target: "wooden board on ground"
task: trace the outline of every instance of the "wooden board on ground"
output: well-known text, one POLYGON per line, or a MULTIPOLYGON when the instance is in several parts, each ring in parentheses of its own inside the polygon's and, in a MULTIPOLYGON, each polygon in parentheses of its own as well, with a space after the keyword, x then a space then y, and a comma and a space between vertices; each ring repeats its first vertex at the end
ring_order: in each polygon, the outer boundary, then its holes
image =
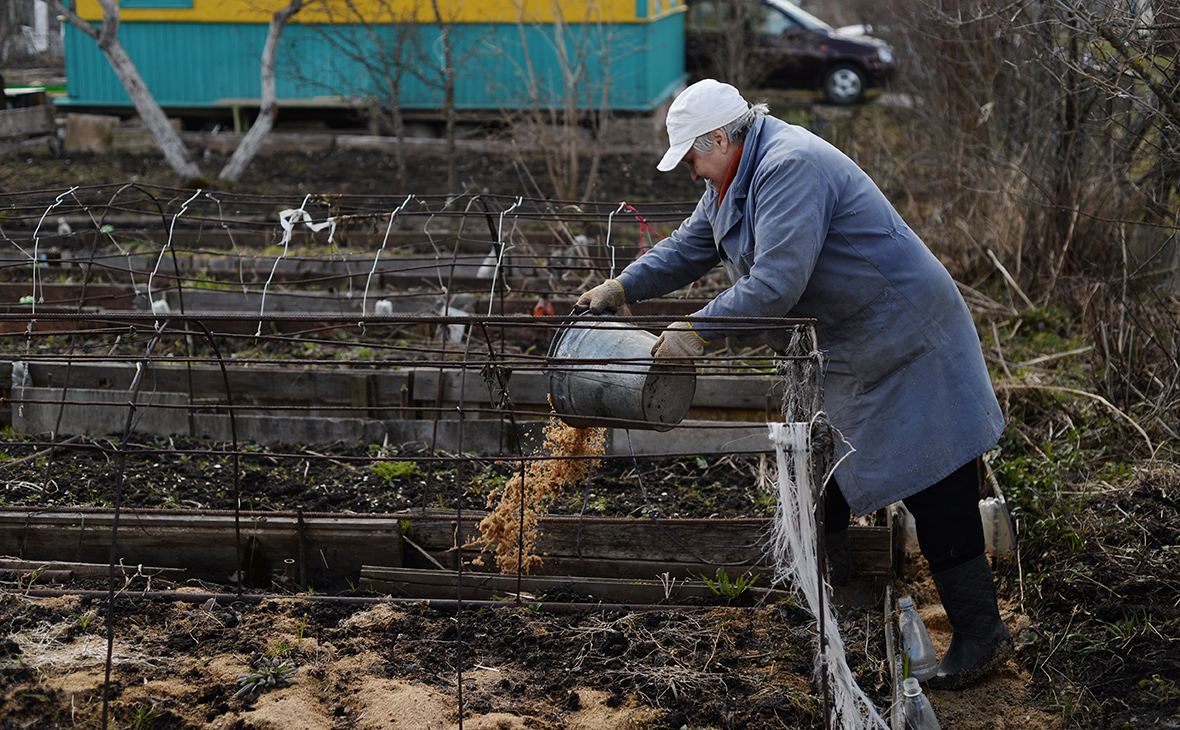
MULTIPOLYGON (((181 510, 124 510, 121 514, 117 545, 123 565, 160 565, 187 569, 190 575, 224 581, 241 571, 254 584, 266 587, 289 569, 298 582, 334 586, 359 577, 362 566, 456 570, 456 556, 461 551, 467 568, 480 553, 467 547, 457 552, 455 544, 468 545, 477 535, 482 512, 464 512, 461 530, 454 512, 443 510, 374 515, 243 512, 236 525, 232 513, 205 514, 181 510)), ((746 573, 768 576, 770 569, 763 558, 763 540, 769 521, 761 519, 669 519, 583 518, 549 516, 541 518, 538 550, 543 560, 535 575, 657 581, 713 578, 720 566, 732 580, 746 573)), ((27 562, 66 561, 102 564, 109 559, 113 509, 20 509, 0 510, 0 553, 27 562)), ((870 579, 887 575, 891 564, 889 529, 881 527, 853 527, 853 575, 870 579)))
POLYGON ((545 600, 561 601, 563 595, 574 593, 579 600, 596 599, 602 603, 680 604, 690 599, 707 599, 719 596, 736 598, 746 591, 757 600, 777 601, 789 596, 787 592, 767 588, 765 578, 745 588, 732 588, 734 596, 726 596, 724 588, 713 589, 702 580, 646 580, 561 576, 520 576, 466 571, 461 574, 453 571, 362 566, 361 587, 396 596, 446 599, 461 596, 463 600, 514 600, 518 596, 525 603, 543 608, 545 600))

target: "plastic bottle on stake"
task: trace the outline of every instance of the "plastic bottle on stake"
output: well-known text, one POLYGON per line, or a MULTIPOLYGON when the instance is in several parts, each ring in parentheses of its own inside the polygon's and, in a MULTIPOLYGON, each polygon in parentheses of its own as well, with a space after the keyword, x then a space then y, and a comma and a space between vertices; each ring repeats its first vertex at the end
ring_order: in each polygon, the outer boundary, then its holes
POLYGON ((937 672, 937 663, 934 649, 925 625, 916 610, 911 597, 905 596, 898 600, 898 619, 903 649, 909 658, 909 675, 921 681, 927 680, 937 672))
POLYGON ((923 693, 918 680, 912 677, 908 677, 903 682, 904 705, 903 710, 905 730, 942 730, 930 703, 923 693))

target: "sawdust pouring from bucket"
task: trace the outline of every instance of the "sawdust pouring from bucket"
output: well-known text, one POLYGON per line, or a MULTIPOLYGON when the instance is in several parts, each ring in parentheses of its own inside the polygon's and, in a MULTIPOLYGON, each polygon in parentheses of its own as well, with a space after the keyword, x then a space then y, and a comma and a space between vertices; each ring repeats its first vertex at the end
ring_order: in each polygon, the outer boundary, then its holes
POLYGON ((650 352, 657 336, 621 322, 599 321, 586 317, 558 331, 550 347, 547 363, 550 401, 557 415, 565 424, 576 428, 599 427, 619 427, 666 431, 682 421, 690 408, 695 393, 696 371, 691 361, 671 362, 653 361, 650 352))

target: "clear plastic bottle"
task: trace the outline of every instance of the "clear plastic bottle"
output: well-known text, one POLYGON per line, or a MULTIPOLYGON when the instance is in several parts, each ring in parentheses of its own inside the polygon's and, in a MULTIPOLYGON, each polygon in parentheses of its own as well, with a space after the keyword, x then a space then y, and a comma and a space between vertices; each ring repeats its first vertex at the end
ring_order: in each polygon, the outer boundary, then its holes
POLYGON ((898 621, 903 651, 909 656, 909 675, 924 682, 937 672, 937 663, 934 649, 925 625, 916 610, 911 597, 905 596, 898 599, 898 621))
POLYGON ((918 680, 912 677, 908 677, 903 682, 904 705, 903 709, 905 730, 942 730, 930 703, 923 693, 918 680))

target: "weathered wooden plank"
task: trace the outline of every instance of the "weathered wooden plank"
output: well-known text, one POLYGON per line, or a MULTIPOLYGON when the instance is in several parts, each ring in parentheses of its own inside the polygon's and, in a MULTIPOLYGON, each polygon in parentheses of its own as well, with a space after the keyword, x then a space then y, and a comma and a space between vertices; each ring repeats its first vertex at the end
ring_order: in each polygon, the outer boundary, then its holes
POLYGON ((852 526, 850 532, 853 573, 862 576, 886 576, 893 569, 893 543, 890 527, 864 526, 852 526))
MULTIPOLYGON (((334 582, 359 574, 361 564, 376 562, 402 565, 401 522, 393 517, 314 516, 304 518, 301 528, 298 517, 253 514, 240 521, 243 556, 239 559, 233 516, 123 511, 120 524, 117 559, 128 565, 154 564, 184 567, 197 576, 226 581, 241 568, 257 584, 269 585, 270 576, 282 569, 284 560, 290 558, 301 564, 309 580, 334 582)), ((22 560, 101 562, 109 559, 113 512, 67 511, 0 512, 0 553, 22 560)))
MULTIPOLYGON (((124 431, 132 407, 130 393, 126 390, 69 389, 24 387, 12 389, 12 425, 16 431, 29 434, 55 431, 60 434, 105 435, 124 431)), ((132 424, 137 431, 155 434, 189 435, 188 397, 175 393, 151 393, 141 392, 135 403, 132 424)))
MULTIPOLYGON (((542 576, 524 576, 518 581, 516 576, 465 571, 461 578, 457 572, 448 571, 364 566, 361 572, 362 585, 390 594, 428 598, 454 598, 459 589, 464 600, 513 599, 519 594, 526 603, 544 605, 538 596, 572 592, 608 603, 676 604, 691 598, 708 598, 716 594, 701 580, 645 580, 602 577, 542 576)), ((763 587, 750 587, 750 593, 758 598, 781 599, 788 594, 763 587)))
POLYGON ((729 577, 734 578, 747 573, 760 576, 759 585, 767 585, 771 571, 769 566, 762 564, 745 564, 724 566, 695 560, 688 562, 635 559, 627 560, 620 559, 586 558, 547 555, 543 557, 541 566, 532 571, 538 575, 608 577, 632 580, 654 580, 665 574, 677 580, 698 579, 703 575, 713 579, 718 569, 723 567, 729 577))
MULTIPOLYGON (((451 370, 443 371, 439 368, 422 367, 413 369, 411 398, 420 401, 456 404, 461 400, 472 407, 476 404, 491 405, 492 400, 487 383, 477 370, 458 372, 451 370), (439 388, 440 375, 442 382, 441 394, 439 388)), ((540 370, 513 372, 508 378, 508 387, 514 404, 536 404, 547 403, 548 375, 540 370)))
MULTIPOLYGON (((67 573, 76 578, 107 578, 112 567, 106 563, 87 563, 50 560, 46 561, 34 561, 0 558, 0 570, 6 570, 27 573, 42 571, 52 571, 67 573)), ((117 578, 125 578, 140 574, 147 576, 161 575, 173 579, 181 578, 187 572, 182 568, 159 567, 155 566, 116 564, 113 569, 117 578)))
POLYGON ((52 133, 55 129, 53 106, 48 104, 21 108, 0 110, 0 139, 7 140, 52 133))
POLYGON ((385 299, 390 307, 390 314, 407 315, 437 316, 442 302, 441 295, 431 294, 417 295, 389 294, 382 289, 374 288, 367 292, 361 291, 348 296, 323 291, 303 292, 265 291, 261 287, 244 291, 240 289, 230 290, 186 289, 182 293, 173 288, 159 292, 157 298, 164 298, 173 311, 181 311, 181 298, 185 311, 190 313, 213 312, 234 312, 267 314, 296 313, 351 315, 359 317, 374 315, 376 302, 385 299))
MULTIPOLYGON (((30 305, 10 305, 0 304, 0 313, 8 315, 17 315, 19 319, 0 321, 0 334, 16 335, 27 332, 32 312, 30 305)), ((89 329, 98 325, 92 321, 78 321, 66 319, 51 319, 37 318, 36 326, 38 333, 43 334, 47 332, 69 332, 89 329)), ((38 314, 47 315, 67 314, 72 315, 76 314, 76 308, 54 307, 42 307, 38 306, 36 310, 38 314)))
MULTIPOLYGON (((697 375, 693 408, 713 408, 742 409, 759 412, 765 411, 768 395, 776 405, 781 393, 781 386, 777 386, 770 377, 756 377, 697 375)), ((439 368, 419 368, 414 371, 412 396, 415 400, 432 402, 439 399, 439 378, 443 378, 442 402, 453 404, 461 399, 468 404, 491 402, 486 381, 476 371, 458 372, 450 370, 441 373, 439 368)), ((531 371, 514 371, 507 380, 513 404, 530 405, 548 404, 549 374, 538 368, 531 371)))
MULTIPOLYGON (((234 422, 238 439, 263 443, 279 441, 291 443, 386 443, 412 451, 424 449, 490 455, 512 456, 517 454, 517 435, 532 444, 539 438, 544 424, 540 422, 519 423, 515 430, 509 422, 498 420, 450 420, 435 422, 420 420, 381 420, 352 418, 272 416, 249 416, 237 415, 234 422)), ((229 415, 195 414, 193 421, 193 432, 196 437, 227 441, 231 436, 229 415)))
MULTIPOLYGON (((643 573, 635 577, 650 578, 668 570, 712 574, 720 564, 734 564, 726 572, 766 567, 764 556, 766 534, 770 527, 770 519, 662 520, 658 525, 652 520, 623 520, 604 518, 586 518, 580 522, 574 518, 543 517, 539 522, 540 533, 535 552, 542 557, 544 565, 561 565, 557 569, 542 568, 547 575, 559 570, 565 574, 582 575, 582 562, 588 575, 615 575, 622 561, 648 561, 650 566, 641 566, 643 573)), ((851 530, 853 571, 861 575, 886 575, 891 567, 891 541, 889 528, 853 526, 851 530)), ((421 547, 438 555, 453 555, 455 540, 455 519, 453 514, 435 514, 415 517, 407 526, 407 537, 421 547)), ((479 537, 478 524, 484 512, 465 512, 461 541, 464 546, 479 537)), ((477 557, 477 551, 464 550, 465 559, 477 557)), ((484 555, 484 562, 491 562, 490 556, 484 555)))
MULTIPOLYGON (((123 510, 116 557, 130 570, 157 572, 165 569, 132 567, 144 565, 166 565, 187 570, 192 576, 229 581, 240 569, 252 584, 265 586, 284 569, 284 560, 291 559, 305 579, 330 584, 357 577, 362 566, 390 568, 435 566, 407 544, 417 545, 442 566, 457 568, 453 514, 414 512, 390 515, 310 515, 303 518, 286 514, 246 513, 239 523, 243 554, 239 557, 233 516, 146 510, 123 510)), ((768 588, 770 572, 758 543, 767 525, 765 520, 665 520, 664 528, 679 536, 687 547, 669 544, 667 535, 649 520, 588 519, 550 518, 541 521, 541 566, 533 570, 534 576, 571 576, 659 582, 660 576, 680 580, 715 576, 719 566, 732 578, 748 573, 760 576, 760 588, 768 588)), ((73 562, 105 565, 110 553, 112 510, 62 510, 50 511, 15 510, 0 512, 0 555, 10 555, 23 566, 55 561, 54 569, 74 570, 73 562)), ((863 580, 886 576, 890 568, 889 528, 853 527, 853 574, 863 580)), ((478 512, 465 519, 460 540, 464 545, 477 535, 478 512)), ((467 549, 460 551, 467 566, 479 553, 467 549)))
MULTIPOLYGON (((106 309, 134 309, 137 296, 134 285, 90 284, 84 287, 80 284, 67 284, 39 283, 37 289, 40 305, 46 306, 79 307, 100 307, 106 309)), ((28 282, 0 282, 0 304, 15 304, 32 291, 28 282)), ((147 298, 140 297, 144 306, 147 298)))
POLYGON ((655 454, 686 453, 703 455, 766 451, 771 450, 768 427, 763 423, 719 422, 710 421, 684 420, 678 427, 666 432, 612 429, 608 433, 607 452, 614 455, 650 455, 655 454))
MULTIPOLYGON (((353 374, 332 378, 317 372, 284 371, 283 378, 290 386, 290 400, 262 388, 266 373, 238 374, 232 385, 235 406, 273 406, 277 407, 236 411, 232 431, 229 415, 217 407, 225 402, 211 398, 191 404, 184 393, 148 389, 140 391, 134 425, 137 433, 160 436, 182 435, 219 440, 237 439, 262 443, 281 441, 294 443, 379 442, 460 452, 513 456, 534 453, 539 445, 546 418, 540 413, 531 421, 518 412, 515 425, 508 419, 478 419, 404 420, 416 413, 400 407, 399 379, 389 374, 353 374), (314 409, 297 399, 300 384, 313 394, 314 409), (240 391, 249 383, 260 384, 251 397, 240 391), (354 398, 368 398, 370 407, 364 408, 354 398)), ((12 426, 19 432, 101 435, 121 432, 125 425, 130 401, 124 379, 133 377, 129 367, 108 377, 71 377, 71 384, 96 382, 107 388, 30 388, 13 390, 10 414, 12 426), (59 424, 58 414, 63 400, 69 401, 59 424)), ((765 424, 689 421, 668 432, 608 430, 605 437, 606 455, 654 455, 672 453, 716 454, 768 450, 769 442, 765 424)), ((206 371, 198 377, 212 388, 220 374, 206 371)))
MULTIPOLYGON (((402 387, 408 387, 412 373, 406 370, 376 370, 304 368, 285 368, 262 365, 227 365, 225 378, 217 365, 169 365, 158 362, 149 365, 143 392, 166 392, 186 394, 192 392, 194 400, 205 406, 227 402, 225 382, 228 378, 230 396, 236 405, 259 404, 349 406, 354 404, 353 390, 357 378, 368 381, 369 405, 378 411, 385 409, 395 411, 400 406, 402 387)), ((33 386, 48 388, 63 388, 68 374, 70 389, 81 389, 128 391, 138 370, 136 364, 75 362, 71 365, 39 362, 28 364, 27 370, 33 386)), ((348 416, 350 411, 340 411, 333 415, 348 416)), ((287 415, 299 416, 288 410, 287 415)))

